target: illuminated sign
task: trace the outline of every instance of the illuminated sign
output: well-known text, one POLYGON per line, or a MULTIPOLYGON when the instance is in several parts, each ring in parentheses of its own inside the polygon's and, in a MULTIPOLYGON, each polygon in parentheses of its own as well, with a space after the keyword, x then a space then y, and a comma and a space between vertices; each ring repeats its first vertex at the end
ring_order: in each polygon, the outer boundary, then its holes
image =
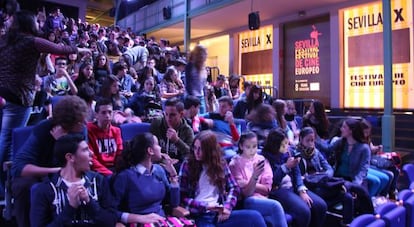
MULTIPOLYGON (((273 75, 272 60, 273 38, 273 26, 265 26, 260 29, 252 31, 248 31, 239 33, 239 44, 240 74, 246 77, 244 79, 251 81, 256 84, 269 88, 273 87, 273 75)), ((272 91, 268 92, 271 93, 272 91)))
POLYGON ((321 100, 325 105, 329 105, 330 101, 330 36, 329 15, 308 20, 289 23, 284 25, 284 34, 285 48, 284 57, 285 75, 283 79, 284 85, 284 97, 291 99, 307 99, 312 98, 321 100))
POLYGON ((243 32, 239 34, 240 52, 243 53, 254 52, 252 51, 268 50, 273 48, 273 26, 267 26, 253 31, 243 32))
MULTIPOLYGON (((344 36, 344 107, 349 108, 383 108, 384 100, 383 38, 383 25, 382 6, 381 2, 376 2, 343 10, 344 36)), ((391 0, 391 9, 393 73, 392 77, 393 87, 393 98, 394 108, 401 109, 405 109, 414 108, 414 101, 413 97, 414 93, 413 67, 412 38, 412 0, 391 0)))

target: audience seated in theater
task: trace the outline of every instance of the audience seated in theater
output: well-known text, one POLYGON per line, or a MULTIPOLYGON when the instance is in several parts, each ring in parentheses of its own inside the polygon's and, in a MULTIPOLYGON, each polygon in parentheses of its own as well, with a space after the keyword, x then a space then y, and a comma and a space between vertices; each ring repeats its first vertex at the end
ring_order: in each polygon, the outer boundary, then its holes
MULTIPOLYGON (((333 177, 334 171, 333 169, 320 152, 315 146, 315 133, 312 127, 305 127, 300 131, 299 138, 299 142, 296 147, 295 151, 293 153, 301 157, 299 165, 301 171, 301 175, 305 177, 305 178, 316 174, 323 174, 330 178, 333 177)), ((349 224, 353 219, 354 211, 354 207, 353 198, 351 194, 343 189, 339 189, 342 191, 331 191, 327 192, 325 188, 320 187, 316 186, 316 189, 313 189, 313 192, 318 195, 322 198, 329 204, 333 204, 341 202, 343 206, 342 212, 343 218, 343 224, 349 224)), ((331 190, 336 190, 332 188, 331 190)))
POLYGON ((100 93, 97 99, 104 98, 112 100, 112 103, 114 112, 113 119, 113 123, 117 125, 125 123, 136 122, 141 122, 141 119, 133 114, 133 112, 130 108, 124 108, 128 101, 124 96, 120 94, 119 86, 118 85, 119 81, 117 77, 112 74, 105 79, 101 88, 100 93))
POLYGON ((140 117, 144 121, 150 121, 156 117, 160 117, 162 114, 161 98, 160 97, 159 92, 157 92, 156 85, 153 77, 149 76, 144 82, 142 89, 140 89, 129 99, 128 106, 130 108, 133 110, 135 115, 140 117))
POLYGON ((117 158, 121 156, 121 153, 123 149, 123 145, 121 136, 121 132, 119 128, 111 125, 112 118, 113 114, 113 109, 111 100, 107 99, 101 99, 96 102, 95 108, 95 112, 96 122, 90 122, 87 124, 88 132, 88 144, 90 149, 92 153, 92 170, 96 171, 106 176, 112 175, 113 171, 117 158))
POLYGON ((237 153, 234 148, 240 136, 237 128, 234 122, 234 119, 232 111, 233 107, 233 101, 231 97, 227 96, 224 96, 219 99, 219 109, 217 113, 208 113, 204 115, 204 120, 202 120, 203 125, 205 125, 215 133, 218 141, 220 145, 224 150, 225 159, 229 159, 237 153))
POLYGON ((261 150, 262 149, 266 140, 268 134, 270 130, 278 127, 277 120, 276 122, 275 116, 275 112, 274 108, 270 105, 266 104, 260 104, 257 108, 252 111, 246 118, 248 122, 247 125, 247 129, 252 132, 256 133, 258 141, 258 146, 261 150))
MULTIPOLYGON (((388 167, 381 168, 377 166, 373 166, 371 165, 369 171, 368 169, 368 174, 370 174, 370 169, 380 171, 386 174, 389 178, 388 186, 386 187, 381 191, 380 190, 380 195, 388 195, 390 199, 395 199, 396 197, 397 182, 399 175, 399 170, 396 165, 392 165, 388 167)), ((362 123, 362 127, 364 132, 364 136, 366 140, 370 147, 371 152, 371 156, 379 155, 382 151, 382 145, 375 146, 372 142, 371 138, 371 134, 372 126, 370 122, 363 118, 362 123)))
POLYGON ((85 84, 80 87, 77 95, 85 101, 88 107, 88 114, 86 120, 87 122, 91 122, 95 120, 95 103, 96 105, 95 96, 95 91, 88 85, 85 84))
POLYGON ((300 130, 300 126, 299 126, 297 121, 295 118, 295 117, 297 113, 296 109, 295 104, 292 100, 286 100, 287 111, 286 112, 284 116, 287 123, 287 125, 292 131, 294 135, 294 140, 297 145, 297 143, 300 130))
POLYGON ((61 96, 69 94, 76 95, 78 91, 78 90, 73 81, 67 70, 67 58, 65 57, 60 57, 56 58, 55 63, 56 73, 48 76, 44 77, 44 88, 46 92, 52 96, 61 96))
POLYGON ((116 210, 113 206, 113 199, 106 178, 99 174, 90 170, 91 154, 88 145, 83 136, 79 135, 70 134, 61 137, 57 140, 54 146, 54 157, 56 161, 56 166, 61 168, 59 172, 49 175, 44 182, 35 185, 32 189, 30 216, 31 226, 35 227, 50 226, 103 226, 114 227, 117 220, 116 210))
POLYGON ((292 130, 288 126, 287 122, 285 118, 285 115, 287 111, 287 106, 285 101, 280 99, 276 99, 272 104, 276 112, 276 119, 278 126, 279 127, 283 130, 287 136, 290 145, 294 145, 297 144, 297 140, 295 144, 294 135, 294 134, 292 130))
POLYGON ((184 118, 187 122, 187 123, 192 129, 194 133, 195 134, 199 133, 201 129, 201 120, 199 114, 198 116, 200 105, 200 101, 197 97, 190 95, 188 95, 184 100, 184 118))
POLYGON ((36 74, 35 85, 35 91, 36 89, 35 97, 33 103, 32 109, 29 120, 27 124, 28 125, 34 125, 45 119, 49 117, 49 118, 52 117, 52 109, 51 100, 50 98, 44 89, 42 89, 42 78, 41 78, 37 75, 36 74))
POLYGON ((254 109, 259 105, 263 103, 263 93, 262 88, 258 85, 252 85, 251 89, 246 89, 246 97, 244 100, 243 98, 239 100, 234 108, 234 117, 237 118, 243 119, 254 109))
POLYGON ((29 221, 30 195, 29 190, 33 184, 39 182, 41 178, 49 174, 58 172, 61 169, 55 163, 53 157, 53 147, 56 140, 62 136, 69 133, 83 133, 86 139, 86 129, 85 122, 88 112, 88 108, 85 102, 80 98, 76 96, 65 96, 53 107, 53 118, 42 121, 34 127, 32 132, 29 137, 15 155, 13 160, 12 171, 13 182, 12 183, 12 193, 14 200, 14 206, 17 221, 19 226, 30 226, 29 221))
POLYGON ((193 141, 194 134, 190 126, 186 122, 184 118, 184 106, 182 102, 175 98, 173 98, 166 101, 164 110, 164 114, 162 117, 154 119, 151 123, 150 132, 154 134, 158 139, 163 153, 168 154, 171 158, 176 159, 180 162, 175 166, 178 168, 180 163, 184 160, 185 156, 190 152, 190 147, 193 141))
POLYGON ((98 84, 96 82, 94 78, 93 71, 93 65, 89 62, 85 62, 80 65, 78 76, 74 82, 79 92, 79 89, 83 86, 88 86, 92 88, 95 92, 98 92, 99 90, 98 84))
POLYGON ((214 84, 213 85, 214 93, 216 98, 218 99, 223 96, 228 96, 232 97, 232 95, 230 91, 229 84, 225 76, 226 75, 219 74, 221 75, 218 75, 214 84))
POLYGON ((123 96, 127 98, 131 97, 136 90, 135 82, 131 76, 132 75, 127 74, 127 69, 128 71, 127 65, 123 63, 118 62, 114 64, 112 72, 117 77, 119 81, 120 93, 123 96))
POLYGON ((318 100, 314 100, 311 104, 308 111, 307 112, 303 117, 303 127, 309 126, 315 129, 318 137, 322 139, 328 139, 329 135, 328 126, 329 128, 329 121, 325 112, 325 108, 323 103, 322 102, 318 100))
POLYGON ((176 69, 172 67, 173 68, 168 68, 165 74, 163 79, 160 84, 160 90, 161 98, 164 100, 176 97, 181 99, 184 93, 185 89, 183 84, 181 80, 178 76, 177 71, 176 69))
POLYGON ((233 157, 229 165, 232 174, 241 188, 243 199, 243 207, 246 209, 258 210, 264 218, 268 226, 287 226, 285 215, 282 205, 277 200, 267 198, 272 187, 273 173, 268 161, 261 155, 257 154, 258 142, 255 132, 242 133, 238 143, 238 154, 233 157))
POLYGON ((347 188, 357 185, 354 189, 358 194, 358 201, 365 208, 362 210, 373 211, 373 207, 370 195, 368 194, 367 181, 367 176, 370 159, 370 151, 369 146, 365 141, 362 126, 360 120, 352 118, 349 118, 343 122, 340 129, 342 137, 331 144, 328 144, 321 139, 316 139, 315 145, 326 157, 330 157, 333 153, 334 161, 334 176, 343 178, 349 182, 347 188))
POLYGON ((222 152, 215 135, 212 131, 207 130, 201 132, 195 137, 192 149, 187 159, 183 163, 180 169, 180 181, 181 201, 182 205, 190 211, 192 217, 195 221, 197 226, 253 226, 255 227, 266 226, 263 218, 260 213, 254 210, 234 210, 240 193, 240 189, 227 164, 222 155, 222 152))
POLYGON ((158 143, 158 139, 150 133, 143 133, 135 136, 132 140, 127 143, 123 156, 123 160, 117 168, 117 173, 113 176, 112 183, 112 189, 115 199, 115 203, 119 211, 118 218, 124 223, 140 223, 142 224, 156 222, 159 220, 163 220, 166 215, 163 206, 166 203, 173 207, 179 206, 180 196, 177 172, 173 165, 173 160, 166 154, 161 154, 161 148, 158 143), (160 166, 153 162, 161 162, 160 166))
POLYGON ((111 73, 108 57, 104 54, 99 54, 96 58, 94 63, 93 66, 94 77, 96 81, 100 84, 104 83, 103 82, 111 73))
POLYGON ((229 85, 230 91, 232 95, 233 100, 238 100, 240 97, 240 76, 236 75, 231 75, 229 78, 229 85))
POLYGON ((269 162, 273 172, 273 187, 269 194, 270 198, 275 199, 281 203, 286 213, 290 214, 293 219, 293 226, 297 227, 308 226, 316 227, 324 225, 327 209, 327 205, 324 200, 317 195, 307 189, 303 182, 299 167, 300 157, 293 157, 293 152, 289 151, 288 140, 282 129, 272 129, 269 134, 262 152, 263 155, 269 162))

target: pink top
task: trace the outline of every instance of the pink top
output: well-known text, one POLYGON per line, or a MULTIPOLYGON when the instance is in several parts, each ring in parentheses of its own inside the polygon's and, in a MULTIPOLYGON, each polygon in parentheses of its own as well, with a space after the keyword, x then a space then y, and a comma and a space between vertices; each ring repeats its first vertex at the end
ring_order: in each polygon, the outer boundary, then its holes
MULTIPOLYGON (((265 158, 261 155, 256 154, 252 159, 248 159, 243 157, 239 155, 235 155, 232 159, 229 166, 231 170, 232 174, 241 188, 243 188, 247 185, 249 181, 252 176, 255 164, 262 160, 265 160, 265 164, 263 173, 259 177, 257 182, 266 186, 270 190, 272 186, 273 180, 273 173, 269 163, 265 158)), ((267 197, 267 195, 260 194, 255 192, 253 196, 267 197)))

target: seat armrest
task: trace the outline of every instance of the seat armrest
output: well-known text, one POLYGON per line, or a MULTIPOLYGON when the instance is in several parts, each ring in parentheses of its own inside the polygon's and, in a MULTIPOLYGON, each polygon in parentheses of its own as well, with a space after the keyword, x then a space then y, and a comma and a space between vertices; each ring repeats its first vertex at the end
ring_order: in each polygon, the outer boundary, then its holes
POLYGON ((173 208, 171 213, 172 215, 173 216, 178 217, 182 217, 189 216, 190 214, 190 212, 186 209, 182 207, 178 206, 178 207, 173 208))
POLYGON ((12 161, 5 161, 3 164, 3 171, 5 171, 5 172, 11 169, 12 163, 12 161))

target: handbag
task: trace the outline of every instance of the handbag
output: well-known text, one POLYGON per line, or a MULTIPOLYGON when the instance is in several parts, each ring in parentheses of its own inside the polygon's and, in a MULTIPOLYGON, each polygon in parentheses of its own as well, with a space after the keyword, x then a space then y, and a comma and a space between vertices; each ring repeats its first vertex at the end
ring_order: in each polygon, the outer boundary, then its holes
POLYGON ((394 164, 393 160, 385 157, 383 157, 379 155, 372 155, 370 164, 380 169, 387 169, 393 166, 394 164))
POLYGON ((336 197, 336 196, 344 191, 343 187, 345 182, 346 181, 342 178, 336 177, 331 177, 329 176, 325 173, 316 173, 314 174, 306 175, 304 181, 304 183, 308 189, 325 199, 330 198, 336 197))

